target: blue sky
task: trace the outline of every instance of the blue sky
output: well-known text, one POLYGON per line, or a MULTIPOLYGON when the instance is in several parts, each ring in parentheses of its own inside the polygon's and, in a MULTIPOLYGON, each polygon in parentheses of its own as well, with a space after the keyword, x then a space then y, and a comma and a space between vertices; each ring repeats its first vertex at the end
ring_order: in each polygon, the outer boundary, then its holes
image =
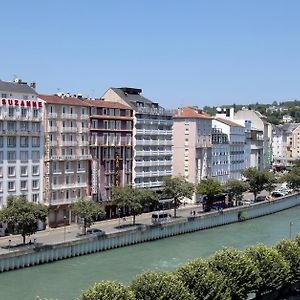
POLYGON ((185 105, 219 105, 229 103, 262 103, 300 98, 300 20, 299 16, 300 1, 258 0, 209 0, 205 1, 145 0, 110 1, 92 0, 53 0, 49 1, 31 0, 1 1, 1 22, 0 79, 5 80, 12 80, 14 75, 27 81, 36 80, 39 93, 54 93, 60 90, 96 97, 101 96, 108 87, 126 86, 142 88, 145 96, 169 108, 185 105))

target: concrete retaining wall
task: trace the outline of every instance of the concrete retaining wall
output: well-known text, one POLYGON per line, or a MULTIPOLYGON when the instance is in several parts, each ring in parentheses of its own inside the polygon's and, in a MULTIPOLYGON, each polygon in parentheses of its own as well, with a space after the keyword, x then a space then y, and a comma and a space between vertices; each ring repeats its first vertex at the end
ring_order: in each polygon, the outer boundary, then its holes
POLYGON ((270 202, 264 202, 245 207, 237 207, 224 210, 222 213, 218 212, 207 213, 199 216, 184 218, 179 218, 170 222, 159 225, 141 225, 140 227, 123 232, 109 234, 103 237, 90 237, 68 242, 51 245, 42 246, 30 249, 14 251, 0 255, 0 272, 26 267, 68 258, 111 249, 164 238, 172 236, 219 226, 232 223, 239 221, 239 215, 243 212, 243 216, 250 219, 270 214, 299 205, 300 205, 300 194, 294 194, 283 198, 279 198, 270 202))

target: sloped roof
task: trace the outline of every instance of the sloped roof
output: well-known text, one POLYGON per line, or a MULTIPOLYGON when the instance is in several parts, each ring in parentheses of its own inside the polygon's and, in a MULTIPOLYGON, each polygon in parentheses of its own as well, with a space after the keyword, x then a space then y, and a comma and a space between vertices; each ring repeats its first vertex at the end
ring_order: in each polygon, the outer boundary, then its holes
POLYGON ((26 84, 24 83, 7 82, 3 81, 0 80, 0 90, 2 91, 9 92, 33 94, 37 95, 36 91, 32 88, 26 84))
POLYGON ((93 100, 85 99, 80 99, 73 97, 64 97, 56 95, 39 95, 39 97, 47 103, 53 104, 64 105, 80 106, 97 107, 117 108, 122 109, 131 109, 131 107, 117 102, 106 101, 99 99, 93 100))
POLYGON ((177 114, 176 114, 172 117, 175 119, 195 118, 206 119, 212 119, 209 115, 205 113, 200 111, 199 109, 191 107, 182 107, 184 108, 179 108, 177 114))
POLYGON ((219 118, 215 118, 215 120, 216 120, 223 123, 224 124, 228 125, 232 127, 238 127, 243 128, 245 127, 228 119, 219 118))

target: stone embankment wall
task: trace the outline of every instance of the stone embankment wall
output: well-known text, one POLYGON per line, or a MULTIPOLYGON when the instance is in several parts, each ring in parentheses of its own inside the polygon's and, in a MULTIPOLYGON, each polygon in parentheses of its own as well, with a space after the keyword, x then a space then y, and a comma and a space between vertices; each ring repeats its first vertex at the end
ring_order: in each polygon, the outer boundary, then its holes
POLYGON ((246 206, 227 209, 221 212, 212 212, 196 216, 185 218, 179 218, 164 224, 148 225, 142 225, 136 228, 121 232, 111 234, 101 237, 89 237, 81 239, 53 245, 44 245, 36 248, 14 251, 0 255, 0 272, 17 269, 54 261, 116 248, 154 240, 210 228, 240 221, 241 217, 251 219, 270 214, 299 205, 300 205, 300 194, 294 194, 283 198, 279 198, 270 202, 264 202, 246 206))

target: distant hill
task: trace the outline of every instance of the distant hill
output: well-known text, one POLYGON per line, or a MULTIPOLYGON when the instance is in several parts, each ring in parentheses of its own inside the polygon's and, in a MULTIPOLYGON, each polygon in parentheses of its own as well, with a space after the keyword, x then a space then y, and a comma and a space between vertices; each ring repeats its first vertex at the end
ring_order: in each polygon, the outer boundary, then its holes
MULTIPOLYGON (((237 104, 219 106, 222 108, 227 108, 234 107, 235 112, 245 107, 254 110, 258 111, 263 114, 267 116, 269 122, 277 125, 283 123, 283 119, 282 119, 284 115, 288 115, 292 117, 294 122, 300 122, 300 100, 289 101, 279 102, 275 101, 271 104, 261 104, 257 103, 255 104, 235 105, 237 104)), ((204 112, 205 112, 212 116, 216 115, 217 107, 213 106, 214 107, 204 106, 203 108, 204 112)))

